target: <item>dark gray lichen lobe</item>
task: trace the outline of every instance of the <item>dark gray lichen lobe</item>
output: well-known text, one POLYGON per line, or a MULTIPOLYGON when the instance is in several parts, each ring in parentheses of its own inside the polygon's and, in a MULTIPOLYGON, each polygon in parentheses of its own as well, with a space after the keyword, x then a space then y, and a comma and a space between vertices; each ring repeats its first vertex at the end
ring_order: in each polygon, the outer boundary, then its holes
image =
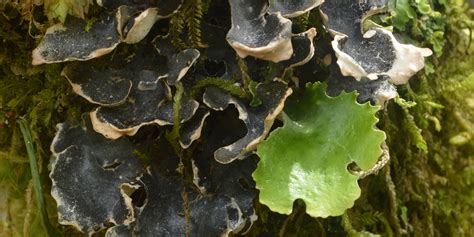
POLYGON ((346 0, 341 0, 337 1, 329 1, 322 4, 321 9, 322 13, 326 16, 327 25, 333 37, 332 45, 337 57, 341 72, 345 76, 353 76, 357 81, 365 77, 371 80, 375 80, 381 75, 389 77, 390 83, 397 84, 405 84, 413 75, 424 67, 424 57, 430 56, 432 53, 430 49, 416 47, 412 45, 402 44, 398 42, 393 33, 382 28, 374 26, 365 32, 362 27, 365 19, 383 10, 387 0, 358 1, 346 0), (340 14, 340 12, 345 12, 345 14, 340 14))
POLYGON ((182 125, 180 129, 180 142, 181 146, 185 149, 189 147, 194 141, 200 138, 202 130, 202 128, 204 125, 206 119, 210 114, 209 110, 205 108, 199 108, 191 119, 182 125))
POLYGON ((215 151, 214 156, 217 161, 224 164, 230 163, 237 159, 243 159, 251 153, 259 142, 267 135, 276 117, 282 110, 286 99, 292 92, 291 88, 287 88, 286 84, 278 81, 274 81, 260 85, 257 89, 258 97, 262 100, 262 104, 257 107, 253 107, 234 97, 221 89, 212 87, 208 88, 204 94, 203 102, 209 107, 215 110, 221 111, 226 109, 231 104, 235 106, 239 113, 239 117, 245 124, 247 128, 247 132, 245 136, 230 144, 220 148, 215 151))
POLYGON ((280 12, 282 16, 289 17, 296 17, 301 15, 320 5, 323 1, 324 0, 301 0, 297 1, 279 0, 271 0, 269 1, 270 5, 268 11, 269 13, 273 13, 280 12))
POLYGON ((229 1, 231 9, 232 26, 227 35, 227 40, 236 51, 239 56, 244 58, 248 55, 267 60, 277 62, 290 58, 292 52, 291 43, 291 27, 292 23, 289 19, 284 18, 278 13, 266 14, 268 7, 268 2, 260 0, 237 0, 233 1, 229 1))
POLYGON ((133 210, 121 192, 121 185, 135 181, 140 176, 142 169, 133 145, 125 138, 113 141, 105 138, 92 130, 90 122, 86 117, 84 126, 71 126, 67 124, 58 124, 58 131, 51 147, 52 152, 57 156, 50 175, 52 182, 52 195, 57 203, 60 223, 72 225, 87 233, 94 233, 106 227, 111 223, 122 224, 133 221, 133 210))
POLYGON ((119 43, 120 39, 115 27, 115 17, 111 14, 103 14, 102 17, 88 29, 87 21, 76 18, 69 17, 64 25, 56 25, 50 28, 45 35, 42 41, 38 46, 33 53, 33 64, 53 63, 78 60, 82 61, 103 55, 113 50, 119 43))
POLYGON ((327 15, 328 19, 327 26, 338 33, 343 34, 347 37, 338 42, 338 48, 349 55, 368 73, 380 73, 388 71, 391 69, 396 59, 394 46, 390 37, 379 30, 375 29, 375 33, 371 37, 365 38, 363 32, 362 25, 364 18, 376 12, 377 9, 381 9, 385 4, 386 1, 371 1, 359 3, 358 1, 348 0, 339 0, 334 1, 326 1, 321 7, 322 12, 327 15))
POLYGON ((112 107, 102 107, 98 108, 97 113, 98 118, 102 121, 107 122, 120 129, 124 129, 140 125, 140 124, 154 121, 158 113, 160 106, 167 98, 167 94, 169 90, 160 77, 157 72, 146 70, 138 72, 134 77, 131 92, 124 104, 112 107))
POLYGON ((99 71, 94 69, 92 64, 79 64, 73 63, 68 65, 63 69, 62 74, 64 76, 68 79, 72 86, 74 91, 88 100, 93 103, 108 106, 118 105, 119 104, 124 103, 130 92, 132 84, 130 79, 134 77, 129 72, 121 70, 115 70, 99 71))
POLYGON ((392 68, 394 63, 396 59, 396 53, 390 36, 383 33, 376 29, 373 31, 377 32, 370 38, 365 38, 360 35, 356 35, 353 40, 349 39, 344 42, 339 42, 339 46, 345 54, 346 53, 352 56, 357 63, 362 66, 367 73, 382 73, 388 71, 392 68))
POLYGON ((257 193, 253 190, 255 186, 251 178, 251 174, 256 166, 254 160, 239 161, 229 165, 222 165, 212 159, 212 148, 222 145, 222 139, 218 139, 204 145, 209 148, 198 154, 199 158, 193 159, 193 164, 197 164, 193 169, 194 176, 204 181, 208 189, 204 190, 195 186, 203 183, 191 183, 182 178, 182 174, 178 172, 179 160, 172 152, 166 143, 159 143, 154 156, 158 157, 139 180, 139 185, 145 189, 146 199, 143 206, 137 208, 137 219, 130 227, 120 226, 109 229, 108 236, 116 234, 120 236, 185 236, 187 232, 197 236, 221 236, 233 231, 237 233, 248 230, 254 219, 254 212, 252 203, 257 193), (249 185, 245 187, 241 185, 240 180, 245 180, 249 185))

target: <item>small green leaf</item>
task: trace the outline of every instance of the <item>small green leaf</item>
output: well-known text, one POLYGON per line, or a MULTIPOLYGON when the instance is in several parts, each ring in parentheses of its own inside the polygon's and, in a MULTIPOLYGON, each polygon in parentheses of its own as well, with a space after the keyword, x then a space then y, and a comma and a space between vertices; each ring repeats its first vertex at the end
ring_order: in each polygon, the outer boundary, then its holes
POLYGON ((46 14, 50 20, 54 19, 58 19, 64 23, 68 14, 77 17, 84 19, 85 15, 88 11, 89 5, 93 2, 90 0, 48 0, 44 2, 46 11, 45 10, 46 14))
POLYGON ((66 1, 57 1, 50 5, 50 6, 47 12, 48 17, 51 19, 57 18, 58 19, 62 22, 66 22, 65 21, 68 11, 68 6, 66 1))
POLYGON ((377 121, 375 115, 379 108, 366 104, 357 104, 355 93, 345 93, 333 98, 327 96, 325 92, 326 86, 319 84, 308 84, 304 94, 289 101, 286 106, 286 116, 284 116, 284 126, 273 131, 268 138, 258 146, 257 153, 261 159, 253 176, 260 191, 260 202, 268 206, 272 211, 288 214, 292 211, 293 200, 300 199, 305 201, 308 214, 314 217, 320 217, 335 216, 343 214, 345 210, 351 207, 356 199, 360 196, 360 189, 357 183, 358 177, 350 173, 346 167, 354 161, 361 169, 366 170, 370 168, 375 164, 382 153, 380 146, 385 139, 385 133, 374 128, 377 121))
POLYGON ((415 0, 415 2, 417 6, 418 11, 423 14, 428 14, 432 12, 431 7, 427 0, 415 0))
POLYGON ((394 15, 393 21, 393 25, 400 30, 404 30, 407 23, 412 19, 416 17, 416 13, 414 9, 412 7, 409 0, 397 0, 395 6, 394 12, 392 12, 392 15, 394 15))
POLYGON ((432 33, 432 35, 428 38, 429 42, 433 45, 433 49, 438 57, 442 55, 444 46, 446 42, 445 43, 444 32, 442 31, 436 31, 432 33))

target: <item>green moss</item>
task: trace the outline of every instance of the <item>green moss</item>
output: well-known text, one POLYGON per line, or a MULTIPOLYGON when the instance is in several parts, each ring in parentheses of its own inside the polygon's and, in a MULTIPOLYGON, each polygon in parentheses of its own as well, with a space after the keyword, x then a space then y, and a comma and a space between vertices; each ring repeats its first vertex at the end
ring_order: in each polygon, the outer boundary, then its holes
MULTIPOLYGON (((474 109, 469 103, 473 98, 472 76, 474 72, 473 46, 467 53, 462 43, 469 40, 468 35, 461 31, 453 29, 451 24, 446 32, 447 42, 456 43, 445 45, 443 60, 434 60, 434 72, 428 75, 422 74, 412 79, 409 85, 399 88, 400 96, 413 103, 398 101, 391 102, 385 110, 381 112, 381 120, 380 127, 387 132, 389 145, 391 152, 390 175, 394 184, 394 192, 384 191, 382 186, 366 188, 367 197, 360 199, 351 212, 355 213, 352 217, 357 220, 355 228, 359 230, 370 230, 375 233, 389 233, 386 226, 381 220, 375 226, 363 219, 366 214, 382 212, 389 221, 389 226, 398 234, 438 236, 468 236, 471 230, 470 221, 472 211, 472 185, 473 179, 469 168, 474 148, 474 143, 471 138, 459 144, 452 144, 452 139, 461 134, 472 133, 472 121, 474 121, 474 109), (389 203, 380 205, 374 203, 395 198, 397 209, 390 209, 389 203)), ((367 182, 377 182, 378 177, 368 178, 367 182)))
POLYGON ((50 221, 57 227, 56 205, 50 195, 50 182, 48 178, 48 165, 50 161, 49 145, 55 132, 55 125, 60 122, 78 119, 83 111, 88 110, 80 98, 73 94, 69 84, 60 75, 63 65, 48 65, 34 68, 31 64, 31 52, 37 42, 29 36, 29 24, 23 20, 17 9, 6 6, 4 14, 0 15, 0 129, 0 208, 5 216, 0 221, 0 236, 47 236, 41 221, 41 217, 35 202, 30 170, 26 157, 26 150, 21 138, 16 121, 20 118, 26 118, 30 123, 29 127, 35 145, 40 177, 44 186, 44 194, 49 212, 50 221))
POLYGON ((184 90, 183 86, 181 82, 177 82, 176 85, 176 90, 175 94, 173 98, 173 126, 172 130, 168 133, 167 132, 166 137, 169 142, 178 156, 180 156, 182 152, 182 149, 179 143, 179 138, 180 119, 181 101, 183 96, 184 90))
POLYGON ((203 91, 201 90, 209 86, 214 86, 218 87, 227 91, 233 95, 243 99, 248 98, 248 96, 246 92, 240 87, 234 84, 234 82, 230 81, 226 81, 219 78, 209 77, 198 81, 195 86, 191 89, 191 96, 195 98, 197 98, 198 92, 203 91))
POLYGON ((201 23, 203 16, 207 11, 210 1, 211 0, 185 0, 179 11, 171 18, 170 25, 170 32, 173 38, 172 43, 177 47, 183 49, 187 48, 188 46, 196 48, 206 48, 207 46, 201 39, 201 23), (186 36, 182 33, 187 32, 186 36))

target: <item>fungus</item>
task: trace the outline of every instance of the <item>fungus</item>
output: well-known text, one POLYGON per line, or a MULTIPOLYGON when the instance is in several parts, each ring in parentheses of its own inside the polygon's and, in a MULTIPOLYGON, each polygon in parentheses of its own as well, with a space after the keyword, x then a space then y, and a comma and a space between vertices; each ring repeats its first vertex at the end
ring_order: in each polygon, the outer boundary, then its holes
POLYGON ((70 61, 83 61, 102 56, 112 51, 120 42, 120 38, 115 28, 115 18, 112 14, 106 13, 101 15, 101 18, 89 27, 87 21, 72 17, 68 17, 64 25, 58 24, 52 26, 48 28, 44 37, 32 54, 33 59, 32 62, 33 65, 56 63, 70 61))
POLYGON ((160 110, 160 106, 167 98, 170 92, 170 88, 164 83, 162 79, 165 75, 160 75, 156 72, 148 70, 142 70, 135 76, 135 80, 131 79, 133 83, 132 89, 125 102, 116 106, 104 106, 98 107, 95 111, 91 112, 91 119, 95 130, 100 133, 109 138, 115 139, 123 135, 134 135, 142 125, 154 123, 160 123, 157 117, 160 110))
POLYGON ((385 75, 389 77, 391 82, 395 84, 405 84, 409 78, 424 67, 424 58, 432 54, 431 50, 424 48, 419 48, 412 45, 401 44, 395 38, 391 32, 381 28, 373 28, 364 33, 362 27, 364 20, 374 14, 381 11, 388 0, 377 0, 365 1, 347 0, 345 1, 328 1, 322 4, 321 10, 327 18, 327 24, 334 37, 332 45, 338 59, 337 61, 343 76, 351 76, 358 80, 365 77, 371 80, 376 80, 379 75, 385 75), (346 14, 339 14, 342 12, 346 14))
POLYGON ((137 236, 183 236, 189 233, 194 236, 220 236, 225 235, 234 230, 239 228, 241 223, 241 218, 239 206, 234 202, 232 198, 224 195, 201 195, 196 192, 193 187, 188 186, 184 186, 183 182, 175 179, 163 177, 158 174, 150 174, 145 176, 141 179, 147 192, 147 200, 145 204, 139 211, 134 231, 137 236))
POLYGON ((181 194, 184 188, 178 173, 176 179, 170 178, 156 170, 149 170, 140 180, 145 189, 147 196, 144 205, 139 209, 135 226, 132 232, 140 236, 165 235, 183 236, 186 232, 186 225, 184 213, 186 213, 181 194))
POLYGON ((159 54, 164 56, 171 57, 177 53, 178 51, 173 45, 171 37, 168 33, 167 35, 159 35, 153 39, 152 43, 154 47, 158 53, 159 54))
POLYGON ((278 81, 275 81, 270 83, 260 84, 256 90, 257 97, 263 102, 259 107, 252 107, 247 105, 239 99, 235 98, 228 93, 218 88, 212 87, 207 88, 203 96, 203 102, 209 107, 215 110, 221 111, 227 108, 231 103, 235 106, 239 112, 239 117, 245 124, 247 128, 247 134, 243 137, 231 144, 220 148, 215 151, 214 156, 218 162, 226 164, 238 159, 243 159, 252 151, 256 148, 257 144, 267 135, 276 117, 282 110, 286 99, 292 92, 291 88, 288 88, 286 84, 278 81))
POLYGON ((288 59, 292 56, 293 50, 291 43, 291 29, 292 21, 282 17, 280 13, 273 13, 265 15, 269 3, 265 0, 230 0, 232 26, 227 35, 228 42, 241 58, 251 56, 265 60, 276 62, 288 59))
POLYGON ((53 165, 50 177, 52 181, 52 196, 57 201, 59 222, 65 225, 71 225, 84 232, 92 234, 112 224, 117 225, 127 224, 134 221, 134 213, 131 201, 121 190, 122 185, 133 183, 141 174, 142 170, 134 147, 127 139, 109 140, 93 131, 89 122, 86 120, 82 126, 72 126, 68 124, 59 124, 57 133, 51 146, 52 153, 57 158, 53 165))
POLYGON ((277 0, 269 0, 270 3, 268 11, 270 13, 274 13, 279 12, 285 17, 290 18, 297 17, 308 12, 314 8, 322 4, 324 0, 303 0, 299 1, 277 0))
POLYGON ((313 40, 317 33, 315 28, 311 28, 303 33, 296 34, 292 37, 293 53, 291 58, 287 60, 280 62, 287 67, 293 67, 305 64, 313 57, 314 51, 313 40))

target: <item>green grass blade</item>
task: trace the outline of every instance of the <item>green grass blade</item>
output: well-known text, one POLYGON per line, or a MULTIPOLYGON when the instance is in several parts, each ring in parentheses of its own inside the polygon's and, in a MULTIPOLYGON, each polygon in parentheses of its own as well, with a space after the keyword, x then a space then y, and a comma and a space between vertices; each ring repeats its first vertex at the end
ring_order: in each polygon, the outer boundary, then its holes
POLYGON ((55 230, 52 226, 49 220, 42 189, 36 158, 34 150, 34 146, 33 142, 28 125, 27 121, 24 119, 19 119, 18 122, 21 132, 23 136, 26 147, 32 175, 35 193, 37 204, 40 209, 44 226, 49 236, 59 236, 55 230))

